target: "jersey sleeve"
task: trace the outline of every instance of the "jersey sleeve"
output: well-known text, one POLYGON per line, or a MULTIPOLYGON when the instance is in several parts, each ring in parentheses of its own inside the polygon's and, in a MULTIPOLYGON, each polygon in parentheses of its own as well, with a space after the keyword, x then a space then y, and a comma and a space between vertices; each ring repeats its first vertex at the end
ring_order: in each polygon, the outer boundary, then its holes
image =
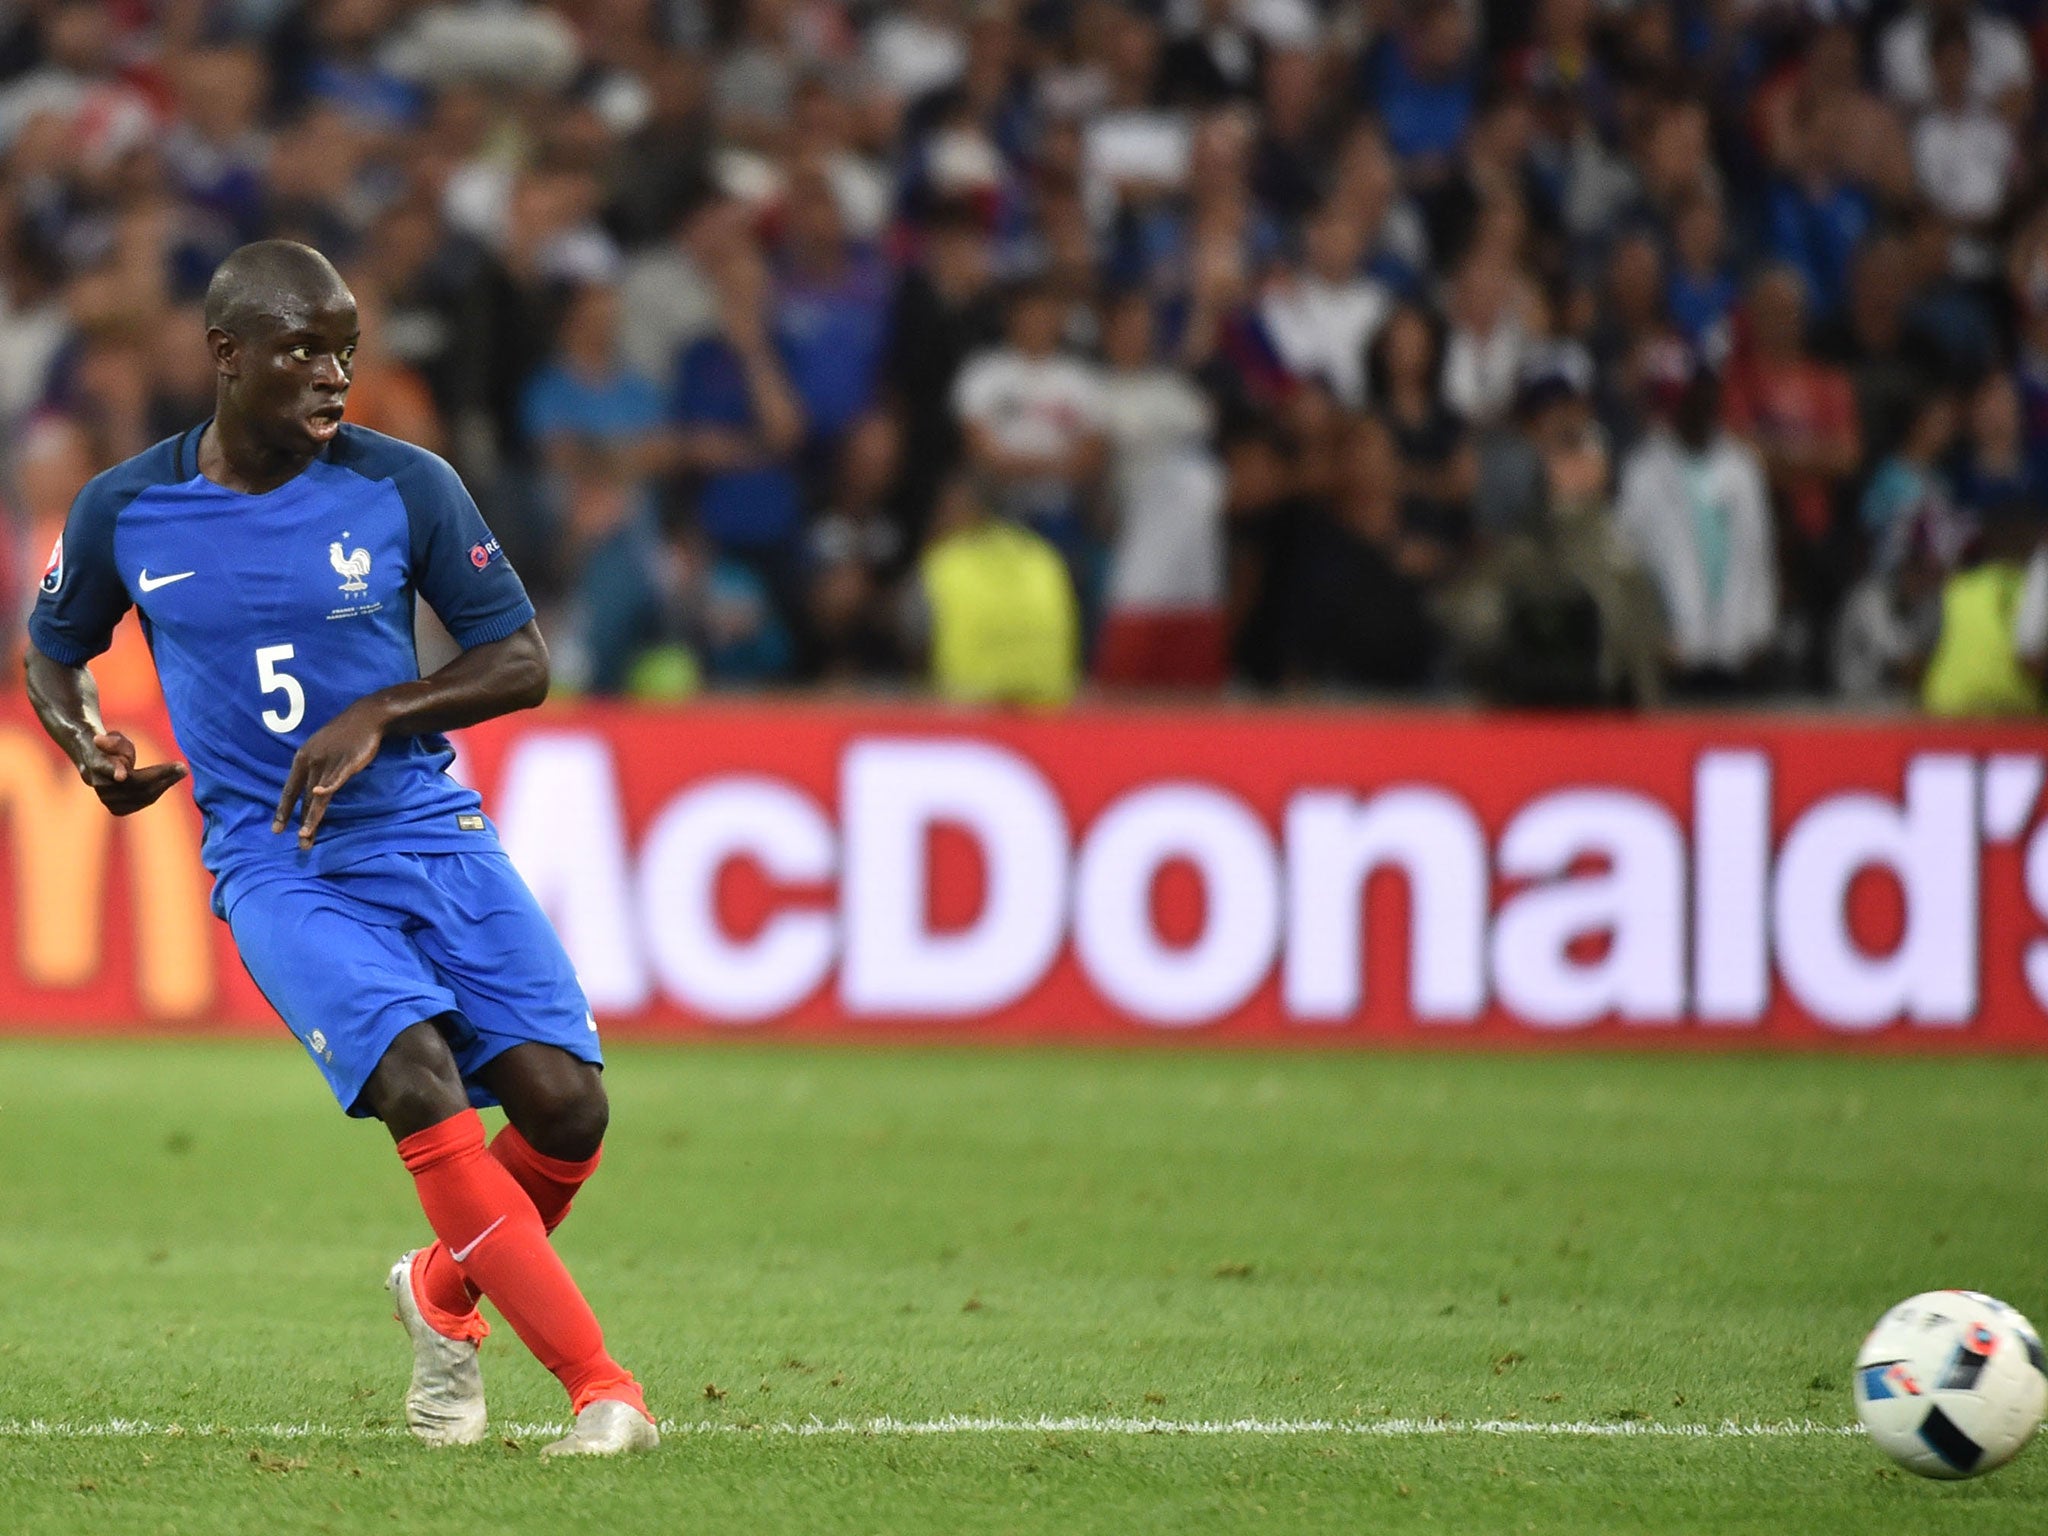
POLYGON ((464 650, 506 638, 534 619, 535 611, 522 584, 456 472, 440 457, 418 450, 394 478, 406 506, 410 527, 414 587, 464 650))
POLYGON ((114 559, 114 531, 118 514, 129 498, 110 494, 99 479, 88 483, 75 499, 42 579, 28 626, 31 642, 40 653, 65 666, 80 666, 109 649, 115 628, 132 602, 114 559))

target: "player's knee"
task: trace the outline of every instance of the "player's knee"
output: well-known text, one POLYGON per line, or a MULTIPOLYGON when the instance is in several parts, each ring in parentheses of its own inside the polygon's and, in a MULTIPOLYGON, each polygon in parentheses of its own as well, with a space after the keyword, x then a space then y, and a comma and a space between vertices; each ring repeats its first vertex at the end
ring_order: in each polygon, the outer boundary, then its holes
POLYGON ((530 1098, 521 1134, 542 1154, 567 1161, 583 1161, 597 1154, 609 1125, 609 1103, 599 1073, 588 1067, 558 1079, 530 1098))
POLYGON ((423 1024, 403 1032, 388 1049, 367 1083, 363 1097, 369 1107, 398 1140, 437 1124, 468 1108, 468 1100, 458 1069, 444 1039, 431 1024, 423 1024))

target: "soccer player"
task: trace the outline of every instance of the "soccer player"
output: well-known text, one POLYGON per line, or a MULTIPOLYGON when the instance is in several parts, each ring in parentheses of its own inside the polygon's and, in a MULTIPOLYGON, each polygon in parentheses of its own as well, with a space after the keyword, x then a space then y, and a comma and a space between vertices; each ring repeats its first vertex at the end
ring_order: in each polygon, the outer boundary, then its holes
POLYGON ((386 1282, 415 1351, 406 1421, 429 1446, 477 1443, 487 1424, 476 1346, 488 1329, 475 1304, 483 1294, 569 1393, 575 1426, 543 1454, 609 1455, 658 1444, 639 1384, 607 1351, 598 1321, 548 1239, 596 1165, 609 1114, 596 1027, 563 949, 469 791, 450 777, 446 731, 541 703, 549 687, 548 656, 524 589, 452 468, 432 453, 342 422, 359 327, 353 296, 322 254, 290 241, 264 241, 237 249, 212 276, 203 310, 216 376, 215 416, 90 480, 73 504, 29 623, 28 693, 44 726, 113 815, 142 811, 188 775, 186 763, 137 764, 133 743, 103 723, 88 662, 104 651, 123 612, 136 605, 203 816, 215 912, 229 923, 243 963, 353 1116, 380 1118, 392 1135, 438 1242, 400 1258, 386 1282), (426 601, 463 649, 458 659, 421 678, 412 631, 417 600, 426 601), (475 1106, 502 1104, 510 1123, 488 1144, 475 1106))

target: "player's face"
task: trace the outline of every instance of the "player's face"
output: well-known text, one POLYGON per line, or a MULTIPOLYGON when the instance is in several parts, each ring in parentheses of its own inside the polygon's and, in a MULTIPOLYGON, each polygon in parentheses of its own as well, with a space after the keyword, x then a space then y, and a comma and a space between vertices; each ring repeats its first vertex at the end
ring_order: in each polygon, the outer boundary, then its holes
POLYGON ((278 448, 302 453, 318 451, 334 438, 340 427, 351 379, 359 328, 354 298, 344 288, 325 298, 291 302, 262 330, 241 347, 241 367, 234 393, 241 412, 278 448))

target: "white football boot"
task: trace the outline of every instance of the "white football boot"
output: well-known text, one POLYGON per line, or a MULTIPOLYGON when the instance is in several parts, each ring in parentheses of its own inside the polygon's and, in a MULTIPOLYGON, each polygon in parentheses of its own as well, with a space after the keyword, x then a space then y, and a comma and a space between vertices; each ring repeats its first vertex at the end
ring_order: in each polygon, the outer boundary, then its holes
POLYGON ((480 1443, 487 1433, 487 1414, 476 1343, 446 1337, 428 1323, 420 1308, 412 1284, 413 1251, 405 1253, 392 1268, 385 1284, 394 1301, 395 1316, 408 1332, 413 1348, 413 1374, 405 1400, 406 1425, 421 1442, 434 1448, 480 1443))
POLYGON ((598 1399, 589 1403, 577 1415, 573 1426, 566 1436, 544 1447, 540 1453, 544 1457, 571 1456, 613 1456, 628 1452, 651 1450, 659 1445, 660 1437, 655 1425, 632 1404, 614 1399, 598 1399))

